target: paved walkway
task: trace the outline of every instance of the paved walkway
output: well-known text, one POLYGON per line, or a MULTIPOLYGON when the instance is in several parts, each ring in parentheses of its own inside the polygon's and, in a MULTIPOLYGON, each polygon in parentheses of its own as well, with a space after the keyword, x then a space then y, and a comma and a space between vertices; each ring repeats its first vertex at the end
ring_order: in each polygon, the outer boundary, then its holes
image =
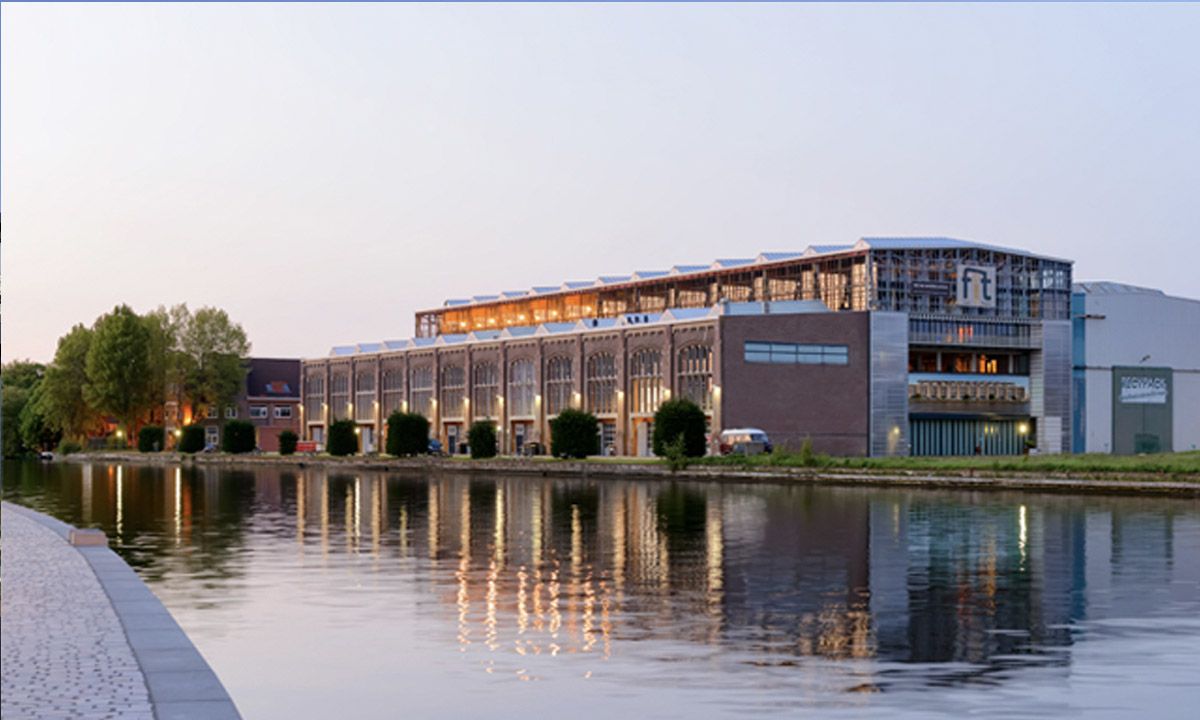
POLYGON ((0 646, 0 718, 42 720, 119 718, 123 720, 222 719, 240 717, 222 685, 165 608, 125 563, 107 547, 74 547, 66 542, 71 527, 46 516, 4 502, 0 522, 0 646))

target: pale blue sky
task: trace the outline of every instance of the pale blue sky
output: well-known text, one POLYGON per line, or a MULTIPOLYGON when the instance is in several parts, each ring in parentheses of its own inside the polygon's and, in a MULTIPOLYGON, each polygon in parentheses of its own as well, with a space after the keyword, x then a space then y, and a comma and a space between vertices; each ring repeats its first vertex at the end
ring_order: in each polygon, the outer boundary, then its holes
POLYGON ((414 311, 455 297, 823 243, 851 242, 862 235, 951 235, 1074 258, 1077 279, 1116 279, 1200 298, 1200 5, 751 6, 687 5, 46 6, 2 5, 3 358, 50 359, 58 335, 123 301, 140 310, 180 302, 220 305, 247 328, 258 356, 316 356, 333 344, 411 336, 414 311))

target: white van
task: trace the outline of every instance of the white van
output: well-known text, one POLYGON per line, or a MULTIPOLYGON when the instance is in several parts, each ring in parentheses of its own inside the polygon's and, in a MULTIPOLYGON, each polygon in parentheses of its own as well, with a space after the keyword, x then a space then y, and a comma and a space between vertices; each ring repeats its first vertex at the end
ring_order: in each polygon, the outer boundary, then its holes
POLYGON ((754 428, 737 428, 725 430, 721 433, 719 443, 719 450, 722 455, 732 454, 747 455, 753 455, 763 453, 771 453, 772 445, 766 433, 760 429, 754 428))

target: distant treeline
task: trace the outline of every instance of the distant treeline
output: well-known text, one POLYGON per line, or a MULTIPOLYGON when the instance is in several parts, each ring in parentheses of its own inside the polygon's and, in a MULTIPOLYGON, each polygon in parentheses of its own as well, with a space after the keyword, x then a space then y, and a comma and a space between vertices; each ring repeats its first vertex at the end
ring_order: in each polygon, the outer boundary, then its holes
POLYGON ((179 408, 190 408, 192 418, 208 406, 225 404, 237 394, 246 375, 243 360, 251 349, 243 327, 231 321, 224 309, 204 307, 193 312, 183 304, 139 314, 121 304, 88 325, 78 324, 58 340, 55 356, 49 366, 23 359, 4 364, 0 378, 3 383, 3 453, 7 458, 57 447, 60 442, 81 443, 115 425, 121 439, 128 439, 169 400, 177 401, 179 408))

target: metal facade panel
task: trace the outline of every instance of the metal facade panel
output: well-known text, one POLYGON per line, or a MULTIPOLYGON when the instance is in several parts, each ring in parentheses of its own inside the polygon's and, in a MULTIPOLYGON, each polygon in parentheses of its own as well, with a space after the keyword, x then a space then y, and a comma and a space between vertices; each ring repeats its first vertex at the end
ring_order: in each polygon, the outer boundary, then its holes
POLYGON ((1039 349, 1031 355, 1031 412, 1037 420, 1037 445, 1040 452, 1050 454, 1069 452, 1071 448, 1072 430, 1072 325, 1070 320, 1046 320, 1035 327, 1035 338, 1039 349))
POLYGON ((870 317, 870 454, 874 456, 909 455, 909 434, 907 380, 908 342, 908 313, 888 312, 871 312, 870 317))

